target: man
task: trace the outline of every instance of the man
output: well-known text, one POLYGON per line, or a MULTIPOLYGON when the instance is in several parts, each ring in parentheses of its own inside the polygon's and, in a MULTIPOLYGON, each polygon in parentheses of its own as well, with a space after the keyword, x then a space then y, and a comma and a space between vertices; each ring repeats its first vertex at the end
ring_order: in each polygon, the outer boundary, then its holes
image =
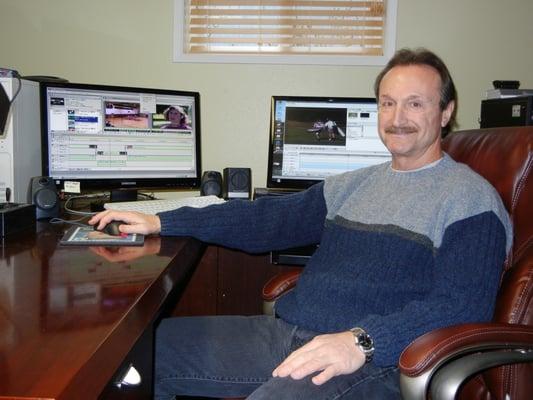
POLYGON ((101 227, 110 220, 119 219, 130 225, 121 225, 123 232, 160 233, 166 235, 191 235, 206 241, 252 252, 258 252, 320 242, 320 246, 305 268, 295 289, 278 300, 276 307, 277 318, 264 316, 250 317, 226 316, 166 319, 162 321, 156 333, 155 394, 157 399, 169 399, 178 394, 224 397, 248 396, 253 399, 400 399, 397 362, 401 351, 416 337, 433 329, 458 323, 489 320, 502 266, 512 239, 508 216, 495 190, 482 178, 467 167, 456 163, 441 150, 441 133, 453 126, 456 98, 454 84, 444 63, 434 54, 425 50, 400 50, 377 77, 375 88, 379 106, 379 135, 393 156, 391 162, 334 176, 300 193, 273 199, 260 199, 253 202, 234 201, 201 209, 181 209, 153 216, 107 211, 89 221, 101 227))
POLYGON ((342 136, 344 136, 343 131, 339 128, 338 127, 335 121, 331 120, 330 118, 326 118, 326 122, 323 127, 327 130, 328 134, 328 139, 330 142, 336 140, 337 134, 338 133, 342 136))

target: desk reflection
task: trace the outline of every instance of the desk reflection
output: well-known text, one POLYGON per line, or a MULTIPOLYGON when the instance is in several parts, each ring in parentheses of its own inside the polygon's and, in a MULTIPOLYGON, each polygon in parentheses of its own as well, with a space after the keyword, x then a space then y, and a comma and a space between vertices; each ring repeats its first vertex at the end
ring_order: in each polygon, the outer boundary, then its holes
POLYGON ((161 237, 150 236, 145 238, 144 245, 140 247, 136 246, 116 246, 112 247, 100 246, 93 246, 89 247, 90 250, 107 260, 111 262, 127 262, 148 255, 158 254, 161 247, 161 237))
POLYGON ((72 329, 74 324, 80 329, 113 322, 132 304, 138 296, 161 272, 164 267, 159 263, 151 262, 151 257, 159 253, 161 237, 148 237, 142 247, 123 246, 103 247, 58 247, 50 259, 45 287, 47 292, 41 324, 45 330, 72 329))

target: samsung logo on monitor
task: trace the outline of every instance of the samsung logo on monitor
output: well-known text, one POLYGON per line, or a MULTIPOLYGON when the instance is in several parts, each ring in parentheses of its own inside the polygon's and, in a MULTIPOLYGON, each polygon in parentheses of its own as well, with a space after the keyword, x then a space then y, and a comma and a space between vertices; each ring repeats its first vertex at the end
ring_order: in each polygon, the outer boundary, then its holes
POLYGON ((134 186, 138 183, 136 182, 121 182, 121 186, 134 186))

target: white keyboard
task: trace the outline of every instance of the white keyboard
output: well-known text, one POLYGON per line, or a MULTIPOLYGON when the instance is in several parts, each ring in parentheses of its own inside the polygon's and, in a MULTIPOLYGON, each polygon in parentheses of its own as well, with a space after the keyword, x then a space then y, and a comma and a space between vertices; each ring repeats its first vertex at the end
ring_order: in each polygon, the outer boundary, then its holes
POLYGON ((104 204, 104 208, 108 210, 127 211, 136 211, 154 215, 158 213, 175 209, 186 206, 196 208, 200 208, 215 204, 220 204, 225 202, 225 200, 213 195, 208 196, 188 197, 184 198, 157 200, 149 200, 125 202, 113 202, 104 204))

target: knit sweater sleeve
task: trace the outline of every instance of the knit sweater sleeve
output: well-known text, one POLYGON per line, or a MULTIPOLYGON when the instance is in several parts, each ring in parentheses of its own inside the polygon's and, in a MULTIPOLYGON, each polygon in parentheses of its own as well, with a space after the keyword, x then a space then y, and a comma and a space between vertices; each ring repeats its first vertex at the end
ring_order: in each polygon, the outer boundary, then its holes
POLYGON ((270 197, 263 197, 254 201, 238 200, 229 201, 223 204, 200 208, 183 207, 179 209, 158 214, 161 221, 161 235, 174 236, 191 236, 206 242, 237 249, 252 253, 256 253, 318 243, 320 240, 324 225, 326 213, 326 206, 323 194, 323 184, 319 183, 302 192, 284 196, 270 197))
POLYGON ((434 288, 429 296, 411 302, 401 309, 389 314, 383 315, 372 314, 359 321, 359 325, 369 332, 374 338, 376 350, 374 359, 377 365, 392 365, 396 364, 402 351, 408 344, 422 333, 442 327, 465 322, 479 322, 491 319, 502 266, 506 255, 506 234, 504 226, 499 218, 491 210, 456 222, 447 227, 440 247, 435 250, 435 268, 433 276, 434 288))

